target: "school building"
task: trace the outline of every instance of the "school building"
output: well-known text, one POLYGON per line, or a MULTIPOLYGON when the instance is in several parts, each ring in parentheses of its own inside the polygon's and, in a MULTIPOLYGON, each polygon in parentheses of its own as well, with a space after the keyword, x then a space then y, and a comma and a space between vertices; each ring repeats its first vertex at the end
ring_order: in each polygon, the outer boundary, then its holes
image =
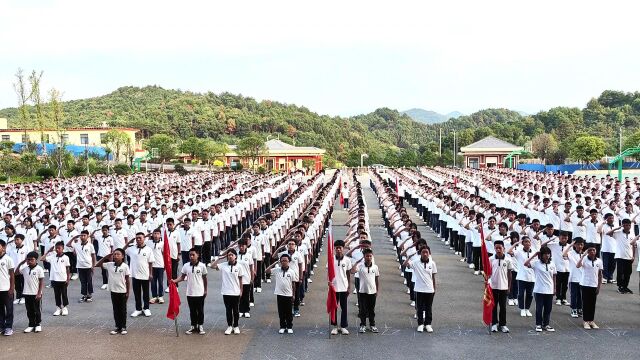
MULTIPOLYGON (((460 148, 460 152, 464 158, 464 167, 478 169, 494 167, 504 167, 507 156, 513 152, 522 151, 523 147, 517 146, 505 141, 499 139, 492 136, 488 136, 474 143, 460 148)), ((518 164, 519 156, 515 154, 511 156, 514 164, 518 164)))
MULTIPOLYGON (((266 151, 257 159, 258 165, 264 167, 266 171, 271 171, 275 169, 278 171, 288 172, 290 170, 304 169, 303 160, 314 165, 309 167, 312 171, 318 172, 322 170, 322 158, 326 151, 322 149, 314 147, 302 147, 291 145, 277 139, 272 139, 265 142, 266 151)), ((230 167, 234 163, 241 163, 247 167, 249 159, 241 158, 236 151, 237 148, 234 144, 229 146, 230 151, 225 156, 225 164, 230 167)))

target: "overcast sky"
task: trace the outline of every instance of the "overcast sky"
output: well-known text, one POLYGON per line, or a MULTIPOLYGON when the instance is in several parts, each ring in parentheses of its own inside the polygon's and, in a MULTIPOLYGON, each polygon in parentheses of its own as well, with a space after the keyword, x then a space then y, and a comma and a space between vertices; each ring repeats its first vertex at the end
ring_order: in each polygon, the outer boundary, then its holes
POLYGON ((305 106, 321 114, 350 115, 369 112, 384 106, 401 110, 419 107, 444 113, 456 110, 467 113, 490 107, 504 107, 530 113, 556 106, 582 106, 606 89, 640 91, 640 42, 638 20, 640 1, 540 1, 455 0, 439 1, 308 1, 183 1, 111 0, 107 1, 49 0, 0 0, 0 109, 18 104, 12 85, 17 68, 45 70, 43 87, 63 90, 65 100, 104 95, 122 86, 159 85, 163 87, 196 91, 230 92, 305 106))

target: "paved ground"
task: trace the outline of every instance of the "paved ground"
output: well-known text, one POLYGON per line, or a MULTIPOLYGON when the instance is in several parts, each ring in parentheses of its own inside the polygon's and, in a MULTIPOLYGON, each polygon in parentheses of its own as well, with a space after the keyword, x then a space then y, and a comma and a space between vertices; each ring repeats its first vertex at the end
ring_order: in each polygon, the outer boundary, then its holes
MULTIPOLYGON (((166 305, 152 305, 153 317, 129 319, 128 336, 112 336, 107 333, 113 326, 110 300, 106 292, 99 289, 92 304, 70 304, 71 315, 65 318, 50 316, 54 309, 52 290, 47 289, 43 311, 43 332, 39 334, 23 334, 19 331, 11 338, 0 338, 0 359, 33 358, 34 354, 43 354, 55 358, 134 358, 298 359, 338 358, 342 359, 437 358, 542 358, 574 357, 595 358, 610 357, 631 358, 635 347, 631 340, 639 338, 638 322, 640 311, 638 295, 618 295, 613 286, 603 287, 595 317, 601 329, 597 331, 582 330, 580 319, 570 319, 568 307, 554 307, 552 319, 556 334, 535 333, 533 318, 520 318, 514 307, 507 312, 511 334, 489 334, 481 322, 481 305, 482 283, 480 277, 475 276, 423 225, 419 229, 431 246, 439 271, 438 278, 439 286, 434 302, 434 334, 416 333, 413 313, 388 240, 373 192, 367 188, 364 192, 369 208, 373 246, 381 273, 381 290, 376 311, 379 334, 357 334, 357 310, 354 296, 349 299, 349 320, 351 335, 329 337, 328 318, 325 311, 326 287, 325 250, 302 308, 302 317, 294 319, 294 335, 279 335, 277 314, 272 284, 264 286, 262 294, 256 294, 256 305, 250 319, 241 319, 242 335, 225 337, 222 333, 226 325, 219 287, 219 277, 215 272, 211 273, 205 312, 206 336, 182 334, 189 324, 187 303, 182 306, 179 320, 180 336, 176 337, 172 321, 165 318, 166 305)), ((347 229, 343 225, 346 213, 338 208, 334 213, 334 235, 340 239, 347 229)), ((15 329, 20 330, 27 326, 24 306, 16 305, 15 329)), ((73 282, 70 292, 75 302, 79 296, 79 283, 73 282)), ((638 284, 638 275, 633 273, 632 284, 638 284)), ((133 310, 133 299, 129 299, 129 312, 133 310)), ((363 178, 363 184, 368 185, 368 179, 363 178)))

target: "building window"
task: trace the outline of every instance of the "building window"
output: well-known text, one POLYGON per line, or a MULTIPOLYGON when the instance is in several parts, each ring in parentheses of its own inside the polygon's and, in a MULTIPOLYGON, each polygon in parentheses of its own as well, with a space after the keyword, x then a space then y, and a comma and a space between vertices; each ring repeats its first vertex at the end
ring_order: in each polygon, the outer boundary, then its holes
POLYGON ((29 142, 29 138, 28 134, 22 134, 21 141, 23 143, 27 143, 29 142))
POLYGON ((479 160, 476 156, 475 158, 469 158, 469 168, 478 169, 479 167, 479 160))
POLYGON ((106 133, 101 133, 100 136, 100 143, 103 144, 105 143, 105 139, 106 133))
POLYGON ((6 141, 10 141, 10 135, 2 135, 1 141, 5 142, 6 141))
POLYGON ((88 145, 89 143, 89 139, 88 134, 80 134, 80 139, 81 145, 88 145))
POLYGON ((62 143, 66 143, 64 144, 68 143, 69 139, 69 135, 67 134, 62 134, 62 143))

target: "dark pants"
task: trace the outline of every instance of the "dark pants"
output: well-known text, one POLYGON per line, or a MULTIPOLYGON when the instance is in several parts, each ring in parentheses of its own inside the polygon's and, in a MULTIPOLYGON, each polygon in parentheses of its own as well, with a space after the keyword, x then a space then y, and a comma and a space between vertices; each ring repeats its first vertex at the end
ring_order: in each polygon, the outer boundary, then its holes
POLYGON ((186 251, 181 251, 182 264, 184 265, 185 264, 190 262, 189 257, 189 252, 188 250, 186 251))
POLYGON ((15 298, 19 299, 23 298, 24 280, 24 276, 18 273, 14 273, 14 278, 15 298))
POLYGON ((566 295, 568 288, 568 284, 569 272, 557 272, 556 277, 556 287, 555 291, 556 295, 556 300, 565 300, 566 302, 566 295))
POLYGON ((151 281, 151 295, 153 298, 162 297, 164 293, 163 285, 165 269, 163 268, 156 268, 152 268, 153 274, 153 278, 151 281))
POLYGON ((243 284, 242 296, 240 297, 239 304, 239 312, 242 313, 249 313, 250 311, 250 297, 252 293, 251 288, 251 284, 243 284))
POLYGON ((581 286, 582 293, 583 309, 583 321, 588 322, 594 320, 595 315, 595 311, 597 296, 597 287, 593 287, 581 286))
POLYGON ((191 326, 196 327, 200 325, 203 325, 204 321, 204 304, 205 296, 187 296, 188 305, 190 310, 190 314, 191 326))
POLYGON ((582 298, 581 289, 579 282, 571 282, 570 285, 570 299, 571 309, 574 310, 582 310, 583 306, 582 298))
POLYGON ((254 285, 253 283, 254 288, 261 288, 263 272, 263 261, 256 261, 256 275, 254 279, 254 285))
MULTIPOLYGON (((272 261, 271 257, 271 253, 264 253, 264 257, 263 266, 265 269, 271 265, 272 261)), ((263 280, 269 279, 271 278, 271 274, 264 271, 262 272, 263 280)))
POLYGON ((72 250, 71 252, 64 252, 65 256, 66 254, 69 259, 70 263, 70 270, 71 274, 76 274, 77 272, 76 263, 77 265, 77 259, 75 254, 72 250))
POLYGON ((135 299, 135 308, 137 311, 141 311, 144 309, 149 309, 149 280, 141 280, 133 278, 132 285, 133 290, 135 299))
POLYGON ((536 304, 536 326, 545 326, 549 325, 553 301, 553 294, 548 294, 534 293, 536 304))
POLYGON ((291 329, 292 327, 293 316, 292 312, 293 298, 292 296, 285 296, 277 295, 277 307, 280 324, 280 329, 291 329))
POLYGON ((474 269, 475 271, 479 271, 481 268, 480 256, 481 251, 481 247, 473 247, 473 259, 474 269))
POLYGON ((412 272, 404 271, 404 276, 407 282, 407 287, 409 288, 410 292, 410 299, 411 301, 415 301, 414 283, 412 281, 412 272))
POLYGON ((28 321, 28 326, 31 327, 39 326, 41 322, 41 316, 40 299, 36 299, 36 295, 24 295, 27 315, 28 321))
POLYGON ((630 277, 632 272, 632 268, 633 260, 621 259, 616 259, 617 267, 618 268, 617 273, 617 284, 619 289, 624 289, 628 288, 630 277))
POLYGON ((13 301, 12 294, 7 291, 0 291, 0 329, 11 329, 13 326, 13 301))
POLYGON ((432 321, 432 306, 434 295, 434 293, 430 293, 416 292, 416 306, 418 325, 431 325, 432 321))
POLYGON ((178 259, 173 259, 172 257, 171 262, 172 268, 171 275, 172 279, 167 279, 168 281, 173 279, 177 279, 178 275, 178 271, 179 261, 178 259))
POLYGON ((519 280, 518 283, 518 305, 521 310, 526 310, 530 309, 533 297, 533 289, 535 282, 531 282, 519 280))
POLYGON ((603 277, 608 281, 614 280, 613 279, 613 275, 615 271, 616 265, 615 258, 615 253, 607 252, 602 252, 603 270, 603 277))
POLYGON ((225 306, 226 312, 226 317, 228 326, 238 327, 239 313, 239 304, 240 296, 228 295, 223 295, 223 301, 225 306))
MULTIPOLYGON (((336 292, 336 300, 340 307, 341 314, 340 321, 340 328, 348 328, 348 312, 347 308, 348 304, 347 300, 348 296, 348 292, 336 292)), ((331 325, 337 326, 337 309, 336 311, 336 321, 332 321, 331 325)))
POLYGON ((113 309, 113 313, 115 322, 116 329, 126 329, 127 307, 127 299, 125 293, 121 293, 111 292, 111 297, 113 309))
POLYGON ((61 307, 66 307, 69 303, 67 293, 67 286, 66 282, 60 281, 52 281, 52 286, 54 290, 54 294, 56 306, 60 308, 61 307))
POLYGON ((81 285, 81 294, 86 297, 90 298, 93 292, 92 269, 90 268, 77 268, 78 272, 79 278, 81 285))
POLYGON ((512 276, 511 287, 508 298, 511 299, 517 299, 518 297, 519 292, 518 285, 518 280, 516 280, 517 275, 518 275, 516 271, 511 271, 512 276))
POLYGON ((213 256, 218 256, 221 250, 222 250, 221 237, 219 236, 214 236, 212 240, 212 248, 213 256))
POLYGON ((360 326, 366 326, 366 321, 368 317, 370 326, 375 326, 375 309, 377 294, 370 294, 360 293, 359 302, 359 310, 360 326))
POLYGON ((493 292, 494 304, 492 312, 492 325, 498 324, 500 326, 506 326, 506 310, 508 291, 504 290, 493 289, 492 292, 493 292), (498 313, 498 307, 500 308, 498 313))
POLYGON ((206 241, 203 243, 202 250, 202 255, 201 260, 205 265, 211 262, 212 245, 212 241, 206 241))
MULTIPOLYGON (((104 285, 108 284, 108 273, 106 269, 105 268, 101 268, 102 284, 104 285)), ((97 256, 97 261, 100 261, 103 257, 101 256, 97 256)))

